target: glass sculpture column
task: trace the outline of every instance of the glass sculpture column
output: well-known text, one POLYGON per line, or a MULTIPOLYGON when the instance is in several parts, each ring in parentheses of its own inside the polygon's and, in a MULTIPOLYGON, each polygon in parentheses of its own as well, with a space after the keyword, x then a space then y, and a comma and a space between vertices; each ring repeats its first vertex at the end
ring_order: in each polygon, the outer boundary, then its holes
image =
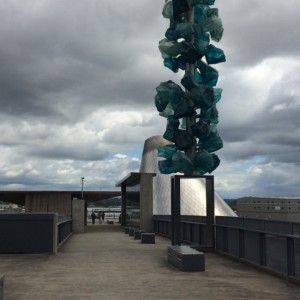
POLYGON ((210 43, 212 41, 219 42, 223 34, 223 27, 217 8, 211 8, 216 0, 165 0, 162 13, 164 17, 170 19, 170 27, 166 30, 165 37, 159 43, 159 49, 162 55, 164 66, 176 73, 179 69, 185 72, 181 84, 184 88, 170 80, 162 83, 156 88, 155 104, 159 114, 167 119, 166 131, 163 136, 173 144, 158 147, 158 156, 165 159, 159 161, 159 170, 163 174, 179 173, 204 175, 213 171, 218 167, 220 160, 214 152, 222 148, 223 143, 217 129, 218 119, 217 102, 221 99, 222 89, 216 87, 218 79, 218 71, 210 65, 225 62, 225 56, 223 51, 210 43))

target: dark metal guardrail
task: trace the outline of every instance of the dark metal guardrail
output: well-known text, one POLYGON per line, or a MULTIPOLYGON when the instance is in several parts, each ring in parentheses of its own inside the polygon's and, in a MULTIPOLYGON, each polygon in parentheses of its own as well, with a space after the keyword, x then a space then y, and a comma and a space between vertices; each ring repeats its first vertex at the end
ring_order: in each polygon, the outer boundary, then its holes
POLYGON ((72 234, 72 220, 71 215, 58 215, 57 218, 57 247, 61 246, 64 241, 72 234))
POLYGON ((274 272, 284 275, 289 278, 295 278, 300 279, 300 223, 241 218, 227 217, 216 217, 216 250, 241 259, 274 272))
MULTIPOLYGON (((291 279, 300 280, 300 223, 283 222, 266 220, 252 219, 233 217, 218 217, 215 218, 215 250, 239 259, 242 261, 247 262, 291 279)), ((206 217, 196 216, 181 216, 181 232, 182 242, 198 246, 206 246, 206 217)), ((155 215, 153 218, 155 233, 171 238, 171 216, 167 215, 155 215)))
MULTIPOLYGON (((196 245, 207 245, 206 238, 206 216, 181 216, 181 234, 182 242, 191 244, 196 245)), ((154 225, 154 232, 171 239, 172 232, 171 215, 156 215, 153 217, 154 225)))

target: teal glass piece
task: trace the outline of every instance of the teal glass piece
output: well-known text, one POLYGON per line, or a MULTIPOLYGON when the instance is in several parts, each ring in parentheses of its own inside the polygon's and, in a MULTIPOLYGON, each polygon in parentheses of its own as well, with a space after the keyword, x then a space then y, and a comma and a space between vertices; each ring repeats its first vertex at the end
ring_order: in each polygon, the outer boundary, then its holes
POLYGON ((178 56, 180 57, 174 58, 168 57, 164 59, 164 66, 168 68, 174 72, 175 73, 177 73, 179 68, 180 69, 185 70, 186 66, 186 62, 183 60, 182 56, 178 56))
POLYGON ((180 130, 177 130, 173 140, 176 145, 178 150, 186 150, 190 148, 196 144, 196 141, 194 137, 185 130, 184 130, 178 129, 180 130))
POLYGON ((188 105, 187 101, 184 101, 178 105, 174 112, 174 117, 178 119, 183 117, 194 116, 196 115, 196 111, 189 105, 188 105))
POLYGON ((174 143, 175 137, 177 134, 178 129, 180 122, 173 116, 169 116, 168 119, 166 130, 163 136, 166 140, 168 140, 174 143))
POLYGON ((201 86, 200 84, 198 88, 196 88, 192 89, 189 94, 190 99, 191 99, 196 106, 196 108, 207 109, 211 107, 214 103, 215 98, 213 88, 209 86, 201 86))
POLYGON ((165 34, 165 36, 168 40, 173 41, 175 41, 179 39, 180 37, 181 39, 181 33, 173 28, 168 28, 165 34))
POLYGON ((179 151, 174 154, 172 159, 173 163, 173 168, 175 172, 178 172, 188 174, 192 174, 194 169, 194 167, 192 161, 188 158, 186 154, 180 151, 179 151))
POLYGON ((199 79, 203 85, 214 86, 217 84, 219 75, 217 70, 208 65, 201 60, 197 61, 197 66, 200 72, 201 76, 201 78, 199 79))
POLYGON ((201 82, 202 81, 202 77, 200 73, 198 72, 196 68, 195 67, 194 73, 194 77, 196 81, 201 82))
POLYGON ((216 0, 192 0, 192 5, 202 4, 207 5, 213 5, 215 1, 216 0))
POLYGON ((206 50, 209 45, 210 40, 209 35, 208 33, 204 33, 200 32, 201 33, 196 32, 195 34, 195 38, 194 45, 195 49, 202 55, 204 55, 206 52, 206 50))
POLYGON ((198 87, 199 86, 197 82, 194 78, 194 77, 190 72, 186 72, 184 76, 181 80, 181 84, 189 91, 193 89, 198 87))
POLYGON ((207 137, 210 131, 210 121, 208 120, 201 120, 200 118, 200 120, 191 126, 191 130, 194 136, 195 136, 200 139, 207 137))
POLYGON ((208 152, 204 150, 201 150, 196 152, 194 160, 194 164, 195 170, 196 170, 201 174, 199 175, 204 175, 204 174, 213 172, 219 165, 220 163, 220 161, 217 155, 208 153, 208 152))
POLYGON ((178 71, 178 63, 176 58, 171 58, 167 57, 166 59, 165 57, 163 62, 165 67, 169 68, 171 70, 175 73, 179 72, 178 71))
POLYGON ((214 88, 214 93, 215 97, 214 104, 215 104, 220 101, 222 94, 223 89, 219 88, 214 88))
POLYGON ((196 4, 194 10, 194 21, 196 24, 204 21, 208 16, 208 12, 210 8, 209 6, 201 4, 196 4))
POLYGON ((207 48, 207 50, 205 54, 205 57, 208 64, 217 64, 223 62, 227 61, 226 60, 223 50, 216 47, 210 44, 207 48))
POLYGON ((164 98, 162 97, 158 94, 156 94, 155 99, 155 105, 158 111, 161 112, 165 110, 168 104, 169 103, 168 98, 164 97, 164 98))
POLYGON ((218 8, 209 8, 208 12, 207 13, 207 17, 210 17, 214 16, 219 17, 219 12, 218 8))
POLYGON ((183 60, 187 63, 195 63, 198 59, 202 57, 202 55, 197 51, 193 45, 184 42, 182 43, 185 43, 185 47, 183 49, 182 47, 181 55, 183 60))
POLYGON ((165 109, 165 110, 159 113, 160 116, 166 118, 167 118, 172 115, 174 115, 174 111, 171 104, 169 103, 165 109))
POLYGON ((204 110, 206 109, 201 110, 200 118, 203 119, 208 119, 210 122, 210 124, 218 124, 218 111, 215 104, 211 108, 204 110))
POLYGON ((162 14, 164 18, 171 19, 173 18, 173 7, 172 0, 167 0, 169 1, 166 1, 163 7, 163 9, 162 14))
POLYGON ((170 174, 175 173, 173 166, 173 164, 172 160, 160 160, 162 161, 158 161, 158 167, 161 174, 170 174))
POLYGON ((215 125, 213 125, 212 124, 211 129, 207 137, 205 137, 202 141, 202 138, 200 142, 201 144, 201 148, 205 150, 210 153, 213 152, 214 152, 222 148, 223 146, 223 142, 221 138, 215 125))
POLYGON ((190 22, 186 22, 182 23, 178 23, 176 26, 176 31, 180 33, 180 36, 186 39, 190 38, 194 32, 194 28, 192 23, 190 22))
POLYGON ((156 156, 160 157, 167 158, 165 159, 171 160, 174 154, 176 153, 177 149, 175 145, 167 145, 165 146, 159 146, 157 147, 158 155, 156 156))
POLYGON ((186 130, 187 126, 187 120, 184 116, 181 120, 181 123, 180 128, 186 130))
POLYGON ((215 42, 219 42, 222 39, 224 30, 223 26, 221 26, 216 29, 210 32, 210 33, 212 40, 217 41, 215 42))
POLYGON ((175 57, 187 50, 188 50, 188 47, 185 42, 169 41, 169 40, 165 38, 159 42, 159 49, 161 53, 163 58, 170 57, 175 57))
POLYGON ((170 80, 166 82, 162 82, 156 89, 159 96, 158 97, 165 100, 160 100, 165 103, 166 100, 171 104, 173 109, 177 109, 175 108, 184 100, 185 94, 181 87, 172 81, 170 80))
POLYGON ((173 6, 173 17, 175 20, 182 14, 188 11, 189 10, 189 6, 187 0, 172 0, 173 6))
MULTIPOLYGON (((204 18, 203 20, 199 22, 194 24, 194 27, 196 31, 200 33, 200 32, 204 33, 207 32, 211 33, 212 31, 221 30, 223 27, 221 19, 217 16, 216 15, 212 15, 211 17, 204 18)), ((209 9, 207 12, 208 13, 209 9)))

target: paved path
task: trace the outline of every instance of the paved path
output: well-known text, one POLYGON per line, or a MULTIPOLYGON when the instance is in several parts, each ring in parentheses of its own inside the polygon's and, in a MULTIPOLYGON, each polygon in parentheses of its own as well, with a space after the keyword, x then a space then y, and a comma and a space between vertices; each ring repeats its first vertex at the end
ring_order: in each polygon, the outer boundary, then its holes
POLYGON ((300 287, 286 281, 213 253, 206 253, 206 271, 188 273, 179 271, 167 263, 167 247, 171 242, 161 237, 156 236, 156 244, 150 245, 143 244, 123 233, 123 229, 118 225, 96 224, 87 226, 87 232, 83 234, 75 234, 62 246, 57 254, 0 255, 0 273, 5 274, 4 300, 8 300, 79 299, 85 300, 92 299, 112 300, 163 299, 184 300, 203 299, 207 300, 214 299, 220 300, 225 299, 266 299, 271 300, 300 299, 300 287))

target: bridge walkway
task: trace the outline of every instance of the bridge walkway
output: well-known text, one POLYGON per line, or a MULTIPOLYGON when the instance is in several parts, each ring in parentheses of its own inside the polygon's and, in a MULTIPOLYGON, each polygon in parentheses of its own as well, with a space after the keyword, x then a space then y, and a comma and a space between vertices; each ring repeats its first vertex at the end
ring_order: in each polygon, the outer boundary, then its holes
POLYGON ((122 227, 117 224, 111 225, 105 224, 89 224, 85 234, 73 234, 69 240, 62 246, 57 254, 21 254, 17 255, 5 254, 0 254, 0 273, 5 275, 4 300, 10 300, 77 299, 87 300, 102 299, 106 300, 161 299, 203 299, 207 300, 216 299, 257 299, 261 300, 278 299, 300 299, 300 287, 284 280, 265 273, 250 266, 245 265, 214 253, 206 253, 206 271, 188 273, 180 271, 167 263, 167 247, 171 241, 157 235, 155 244, 143 244, 123 233, 122 227))

